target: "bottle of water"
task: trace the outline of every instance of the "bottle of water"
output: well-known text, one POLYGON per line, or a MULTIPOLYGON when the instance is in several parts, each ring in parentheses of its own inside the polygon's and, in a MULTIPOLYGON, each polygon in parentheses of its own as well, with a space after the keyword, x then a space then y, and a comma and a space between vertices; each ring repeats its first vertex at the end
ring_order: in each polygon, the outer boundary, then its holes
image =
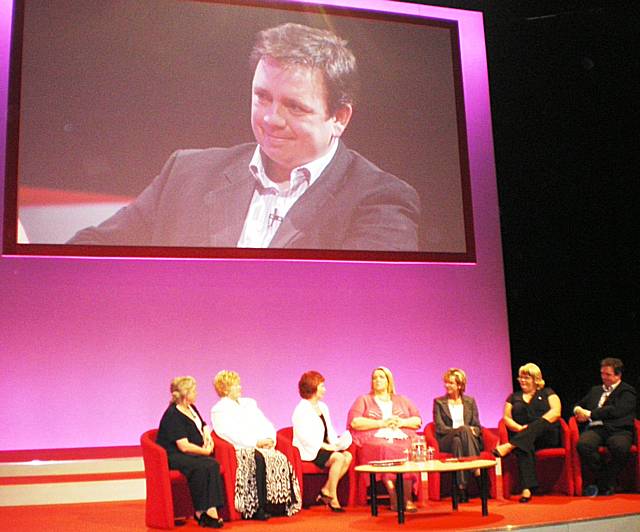
POLYGON ((426 455, 427 461, 433 461, 435 458, 435 449, 436 448, 429 446, 426 451, 426 455))
POLYGON ((426 452, 426 444, 424 439, 420 438, 416 439, 412 442, 412 462, 423 462, 427 459, 426 452))

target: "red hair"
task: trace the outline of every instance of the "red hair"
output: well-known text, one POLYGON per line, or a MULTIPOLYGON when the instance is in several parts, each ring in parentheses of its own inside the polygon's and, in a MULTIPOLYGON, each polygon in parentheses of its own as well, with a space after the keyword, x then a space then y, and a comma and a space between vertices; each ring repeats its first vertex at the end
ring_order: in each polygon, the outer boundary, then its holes
POLYGON ((299 392, 300 396, 304 399, 308 399, 312 397, 316 392, 319 384, 325 381, 324 377, 317 371, 312 370, 304 373, 301 377, 298 384, 299 392))

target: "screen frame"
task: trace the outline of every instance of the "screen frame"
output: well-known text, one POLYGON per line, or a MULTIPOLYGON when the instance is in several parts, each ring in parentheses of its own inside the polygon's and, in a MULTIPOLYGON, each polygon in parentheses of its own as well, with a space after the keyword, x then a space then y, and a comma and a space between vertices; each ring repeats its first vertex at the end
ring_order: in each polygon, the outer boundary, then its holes
POLYGON ((467 121, 465 106, 463 69, 458 21, 453 18, 437 18, 420 14, 404 14, 374 9, 290 0, 260 2, 253 0, 194 0, 200 3, 269 8, 331 15, 380 19, 402 22, 410 21, 447 28, 450 32, 453 57, 454 94, 456 105, 461 196, 465 246, 465 252, 349 250, 274 248, 245 248, 94 245, 27 243, 18 243, 18 218, 20 106, 22 51, 25 0, 15 0, 12 24, 6 147, 3 234, 2 256, 13 256, 144 258, 249 259, 320 261, 428 263, 455 263, 472 264, 476 262, 476 247, 474 229, 467 121))

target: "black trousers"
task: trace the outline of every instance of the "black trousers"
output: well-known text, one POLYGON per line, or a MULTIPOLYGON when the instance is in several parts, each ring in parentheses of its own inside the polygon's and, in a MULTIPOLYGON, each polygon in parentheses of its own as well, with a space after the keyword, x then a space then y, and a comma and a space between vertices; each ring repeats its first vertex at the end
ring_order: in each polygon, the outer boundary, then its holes
POLYGON ((629 459, 633 436, 631 430, 612 429, 605 426, 596 426, 585 429, 581 434, 577 444, 577 449, 584 465, 594 472, 598 483, 602 489, 614 488, 617 477, 626 465, 629 459), (598 447, 604 445, 608 448, 611 456, 610 462, 606 465, 598 451, 598 447))
POLYGON ((256 468, 256 481, 257 495, 259 504, 259 508, 265 509, 267 502, 267 492, 266 469, 266 465, 265 460, 261 452, 256 449, 254 453, 256 468))
MULTIPOLYGON (((461 426, 449 432, 443 436, 438 438, 438 443, 440 451, 450 453, 454 455, 454 457, 459 458, 469 456, 479 456, 481 449, 480 437, 474 435, 470 427, 466 426, 461 426)), ((466 486, 470 473, 469 471, 459 471, 455 473, 458 486, 466 486)))
POLYGON ((205 511, 212 507, 221 508, 224 504, 224 493, 219 464, 213 457, 189 455, 182 453, 171 453, 168 458, 170 468, 179 470, 186 476, 190 491, 194 508, 197 511, 205 511))
POLYGON ((543 418, 538 418, 528 424, 527 428, 522 431, 515 433, 509 433, 510 443, 515 446, 514 453, 516 457, 518 466, 520 482, 522 489, 534 489, 538 487, 538 483, 535 466, 535 450, 544 448, 557 447, 561 444, 558 431, 559 427, 556 423, 552 424, 543 418))

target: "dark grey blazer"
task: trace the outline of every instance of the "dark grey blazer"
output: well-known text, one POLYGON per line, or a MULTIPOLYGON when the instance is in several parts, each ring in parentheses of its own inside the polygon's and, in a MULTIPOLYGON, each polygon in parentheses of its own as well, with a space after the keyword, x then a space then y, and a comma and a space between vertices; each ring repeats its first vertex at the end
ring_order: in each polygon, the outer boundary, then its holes
MULTIPOLYGON (((154 181, 129 205, 98 226, 81 230, 70 240, 70 244, 135 245, 213 247, 235 247, 240 236, 256 183, 248 167, 256 145, 252 143, 228 148, 213 148, 201 150, 181 150, 174 153, 154 181)), ((379 168, 340 142, 336 155, 321 175, 288 212, 270 244, 272 248, 338 249, 355 250, 418 251, 418 225, 420 217, 420 203, 417 193, 410 185, 379 168)))
MULTIPOLYGON (((447 395, 434 399, 433 408, 433 418, 436 430, 436 435, 441 437, 452 431, 452 419, 448 404, 448 398, 447 395)), ((470 396, 462 395, 464 426, 476 427, 481 431, 478 409, 474 398, 470 396)))

